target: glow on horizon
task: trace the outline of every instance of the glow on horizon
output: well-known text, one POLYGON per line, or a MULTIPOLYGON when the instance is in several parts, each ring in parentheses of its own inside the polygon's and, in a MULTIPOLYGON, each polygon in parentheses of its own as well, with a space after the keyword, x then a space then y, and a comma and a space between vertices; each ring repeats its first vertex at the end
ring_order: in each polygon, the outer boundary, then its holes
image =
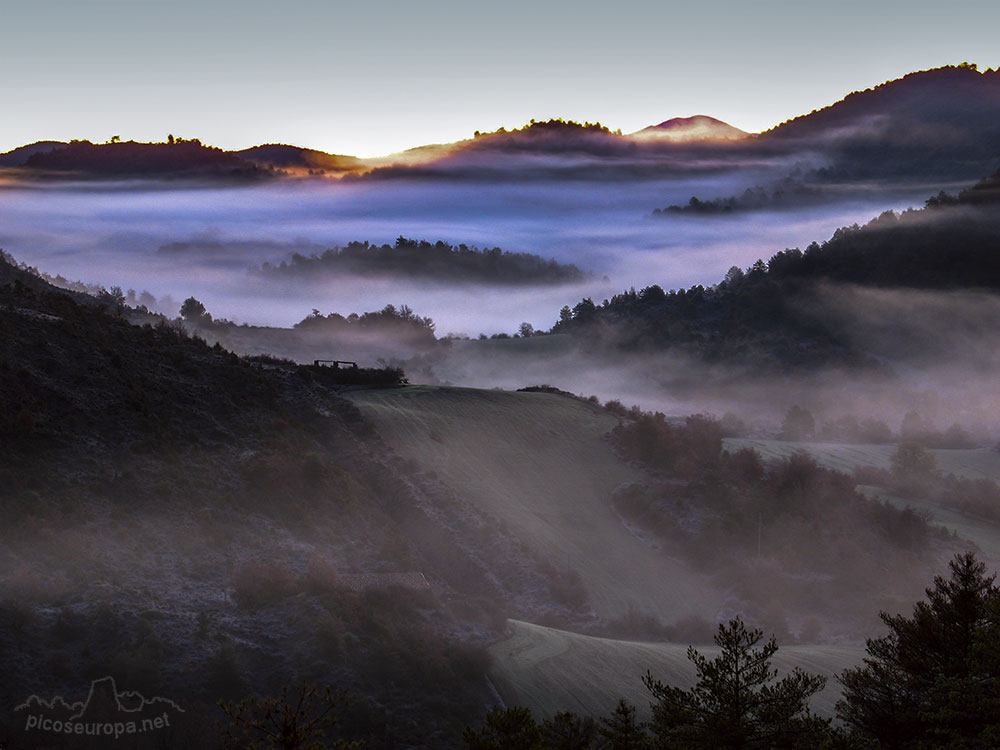
POLYGON ((483 132, 553 117, 599 122, 627 133, 675 117, 707 114, 750 133, 835 102, 847 94, 917 70, 970 61, 982 69, 1000 67, 994 29, 1000 28, 1000 3, 978 0, 951 7, 928 0, 887 0, 879 4, 848 0, 837 5, 797 0, 764 0, 752 5, 726 0, 712 6, 624 0, 612 6, 596 0, 489 3, 478 0, 430 0, 418 5, 389 0, 349 3, 338 0, 291 0, 279 8, 258 0, 178 0, 170 5, 149 0, 13 1, 4 8, 5 26, 15 30, 0 48, 0 91, 4 99, 5 121, 0 133, 0 152, 35 141, 86 138, 100 143, 117 134, 125 140, 160 141, 169 133, 232 150, 274 141, 366 158, 434 143, 450 143, 483 132))

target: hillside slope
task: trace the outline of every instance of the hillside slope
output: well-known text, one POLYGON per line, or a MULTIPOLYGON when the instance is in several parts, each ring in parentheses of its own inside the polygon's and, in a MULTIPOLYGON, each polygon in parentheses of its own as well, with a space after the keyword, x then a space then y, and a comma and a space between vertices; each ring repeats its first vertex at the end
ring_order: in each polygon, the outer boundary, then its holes
POLYGON ((54 141, 39 141, 34 143, 25 145, 0 154, 0 167, 21 167, 32 156, 37 153, 46 153, 59 148, 69 145, 64 142, 54 141))
POLYGON ((822 173, 826 178, 845 179, 907 174, 968 177, 985 167, 995 168, 1000 138, 1000 71, 979 72, 973 66, 961 65, 916 72, 860 92, 854 92, 832 105, 788 121, 758 136, 757 143, 795 148, 814 147, 824 150, 831 158, 831 164, 822 173))
POLYGON ((483 644, 502 619, 500 602, 508 591, 546 590, 544 575, 499 530, 483 526, 471 555, 463 522, 430 480, 419 481, 395 461, 326 371, 268 360, 244 359, 187 334, 173 324, 131 326, 115 305, 64 293, 0 257, 0 668, 0 747, 37 748, 13 709, 31 695, 75 697, 93 679, 113 677, 122 689, 172 697, 183 707, 185 721, 155 747, 216 747, 219 699, 272 694, 291 681, 329 682, 353 691, 357 711, 343 725, 349 735, 365 737, 369 747, 457 747, 460 730, 488 701, 483 644))
POLYGON ((476 508, 509 530, 557 569, 577 572, 589 595, 589 603, 600 617, 620 617, 632 603, 669 622, 692 613, 717 609, 722 600, 706 580, 675 560, 668 559, 646 542, 631 534, 614 512, 609 501, 612 491, 622 483, 640 481, 641 474, 618 459, 602 438, 618 420, 589 403, 559 394, 418 386, 399 390, 355 392, 348 396, 392 448, 438 478, 476 508))

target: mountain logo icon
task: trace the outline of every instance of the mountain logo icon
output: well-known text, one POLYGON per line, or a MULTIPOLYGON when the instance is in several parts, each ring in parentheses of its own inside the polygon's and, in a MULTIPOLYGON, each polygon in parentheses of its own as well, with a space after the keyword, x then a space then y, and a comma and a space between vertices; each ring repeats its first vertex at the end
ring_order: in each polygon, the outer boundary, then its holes
POLYGON ((33 694, 13 710, 25 718, 24 729, 26 733, 42 732, 118 739, 123 737, 169 728, 171 721, 184 711, 175 701, 157 696, 148 699, 136 691, 120 691, 113 676, 92 680, 86 700, 79 702, 69 702, 60 695, 47 700, 33 694))

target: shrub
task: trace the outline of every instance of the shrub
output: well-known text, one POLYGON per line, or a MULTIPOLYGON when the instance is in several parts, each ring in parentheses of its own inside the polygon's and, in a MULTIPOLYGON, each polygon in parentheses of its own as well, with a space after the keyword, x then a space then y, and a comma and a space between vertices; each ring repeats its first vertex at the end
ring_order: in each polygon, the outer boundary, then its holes
POLYGON ((254 697, 237 702, 224 702, 219 705, 231 723, 224 730, 226 746, 289 750, 295 748, 332 748, 336 750, 347 750, 361 746, 338 738, 341 716, 348 703, 347 692, 335 690, 332 686, 321 687, 305 684, 295 688, 283 687, 277 697, 258 698, 254 697))

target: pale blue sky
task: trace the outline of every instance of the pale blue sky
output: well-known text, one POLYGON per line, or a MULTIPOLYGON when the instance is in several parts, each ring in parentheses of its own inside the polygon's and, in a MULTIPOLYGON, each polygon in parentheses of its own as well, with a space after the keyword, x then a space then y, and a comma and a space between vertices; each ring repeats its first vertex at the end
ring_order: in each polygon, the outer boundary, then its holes
POLYGON ((848 93, 918 69, 970 60, 983 68, 1000 66, 1000 2, 975 0, 956 5, 920 0, 817 2, 780 0, 675 3, 640 0, 549 2, 530 1, 376 0, 348 3, 337 0, 154 2, 147 0, 0 0, 0 151, 40 139, 164 139, 168 132, 232 149, 276 140, 341 153, 368 155, 471 136, 473 131, 518 126, 533 118, 561 117, 602 122, 628 132, 678 115, 709 114, 753 132, 830 103, 848 93))

